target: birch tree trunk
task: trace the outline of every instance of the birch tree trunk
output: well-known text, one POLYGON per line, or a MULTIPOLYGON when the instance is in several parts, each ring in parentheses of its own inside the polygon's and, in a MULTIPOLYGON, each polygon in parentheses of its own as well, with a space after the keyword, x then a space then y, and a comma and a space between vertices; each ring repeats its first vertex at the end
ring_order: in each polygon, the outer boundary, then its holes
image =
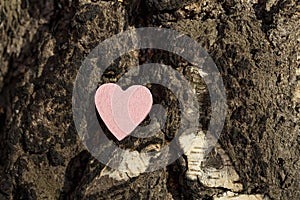
MULTIPOLYGON (((300 199, 300 144, 299 128, 300 114, 300 70, 299 66, 300 20, 300 7, 295 0, 235 0, 231 1, 207 0, 160 0, 125 0, 121 1, 99 0, 1 0, 0 5, 0 145, 0 199, 230 199, 300 199), (187 152, 172 164, 154 172, 125 174, 109 168, 91 156, 80 141, 74 125, 72 113, 72 92, 76 76, 84 58, 101 42, 110 37, 125 30, 149 26, 170 28, 190 36, 204 47, 214 60, 222 76, 226 89, 228 110, 225 125, 218 143, 212 152, 206 155, 201 150, 202 139, 199 135, 191 151, 187 152)), ((201 77, 182 59, 163 51, 156 50, 150 51, 141 50, 128 53, 117 60, 104 77, 107 82, 112 82, 130 67, 147 62, 158 62, 162 60, 184 75, 193 85, 198 96, 199 103, 203 106, 201 124, 204 132, 210 119, 208 91, 201 77)), ((159 148, 170 141, 178 123, 176 106, 167 107, 168 116, 164 136, 141 146, 141 150, 159 148)), ((163 92, 158 88, 153 87, 155 101, 165 103, 171 94, 167 91, 163 92)), ((127 145, 140 145, 139 141, 130 138, 127 145)))

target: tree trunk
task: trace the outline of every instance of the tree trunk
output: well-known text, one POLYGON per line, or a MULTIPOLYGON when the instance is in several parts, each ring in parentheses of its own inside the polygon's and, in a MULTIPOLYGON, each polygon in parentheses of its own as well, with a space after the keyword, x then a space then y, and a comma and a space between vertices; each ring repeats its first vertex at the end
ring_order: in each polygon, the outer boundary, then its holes
MULTIPOLYGON (((0 178, 0 199, 226 199, 234 195, 236 199, 300 199, 300 134, 300 81, 299 55, 300 21, 300 8, 295 0, 251 0, 247 1, 241 0, 226 1, 190 0, 127 0, 122 1, 98 0, 5 0, 0 2, 0 55, 0 178), (202 140, 199 136, 191 151, 185 153, 171 165, 153 172, 135 173, 123 173, 108 167, 101 163, 89 153, 80 140, 73 121, 72 108, 72 93, 75 79, 83 60, 98 44, 116 34, 129 29, 148 26, 169 28, 188 35, 203 46, 214 60, 222 76, 226 89, 228 109, 225 124, 218 143, 212 151, 204 157, 198 156, 202 153, 198 150, 202 140)), ((147 62, 158 62, 162 60, 184 75, 195 88, 199 102, 203 107, 201 122, 205 131, 210 118, 210 106, 207 89, 202 79, 187 62, 175 55, 159 50, 136 50, 123 56, 114 63, 99 82, 113 82, 131 67, 147 62)), ((177 125, 179 112, 177 107, 172 104, 166 108, 168 114, 163 136, 146 139, 146 143, 131 137, 123 142, 120 146, 140 145, 140 151, 169 144, 177 125)), ((156 102, 165 104, 172 95, 156 86, 149 86, 156 102)))

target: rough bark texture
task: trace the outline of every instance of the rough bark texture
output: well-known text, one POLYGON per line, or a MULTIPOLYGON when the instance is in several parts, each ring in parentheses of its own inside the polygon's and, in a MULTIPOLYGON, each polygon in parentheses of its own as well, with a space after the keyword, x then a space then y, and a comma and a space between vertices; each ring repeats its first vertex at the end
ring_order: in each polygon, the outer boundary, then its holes
MULTIPOLYGON (((250 199, 255 197, 250 195, 262 195, 256 198, 283 199, 300 199, 300 134, 300 70, 299 66, 300 20, 300 4, 292 0, 234 0, 230 1, 208 0, 189 1, 175 0, 133 0, 127 1, 69 0, 5 0, 0 2, 0 95, 0 199, 213 199, 222 194, 233 192, 241 198, 250 199), (97 44, 119 32, 136 27, 150 26, 171 28, 188 35, 203 45, 214 60, 224 80, 227 94, 228 112, 225 125, 218 146, 206 159, 202 164, 220 171, 224 165, 224 159, 232 166, 236 173, 238 187, 211 184, 199 175, 195 180, 188 176, 189 159, 193 157, 187 153, 166 169, 138 175, 126 176, 108 168, 92 157, 85 149, 78 138, 72 118, 72 92, 74 80, 83 59, 97 44)), ((173 55, 159 51, 148 52, 139 51, 125 55, 112 66, 113 76, 104 77, 104 81, 112 82, 129 67, 147 61, 158 61, 162 58, 190 80, 204 97, 207 93, 198 75, 193 75, 187 63, 173 55)), ((168 120, 165 136, 159 140, 160 145, 165 145, 172 137, 172 131, 177 122, 176 117, 168 120)), ((171 94, 167 92, 158 95, 156 101, 162 101, 171 94)), ((174 106, 168 109, 169 117, 172 113, 179 114, 174 106)), ((204 130, 209 117, 203 117, 204 130)), ((207 105, 205 98, 198 98, 207 105)))

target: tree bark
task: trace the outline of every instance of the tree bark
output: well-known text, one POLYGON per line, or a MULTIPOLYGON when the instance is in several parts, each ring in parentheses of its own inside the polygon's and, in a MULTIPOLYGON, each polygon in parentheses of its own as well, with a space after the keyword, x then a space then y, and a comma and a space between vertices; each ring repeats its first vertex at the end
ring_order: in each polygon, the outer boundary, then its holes
MULTIPOLYGON (((252 0, 214 1, 203 0, 193 1, 171 0, 127 0, 122 1, 82 0, 11 0, 0 1, 0 55, 0 178, 0 199, 222 199, 221 195, 234 196, 238 199, 300 199, 300 164, 299 160, 300 148, 300 103, 300 71, 299 64, 300 8, 295 0, 252 0), (226 89, 228 110, 224 128, 218 143, 212 152, 197 162, 199 152, 187 152, 172 164, 161 170, 138 174, 125 174, 109 168, 90 155, 78 137, 73 120, 72 111, 72 92, 76 76, 84 58, 101 42, 120 32, 137 27, 149 26, 170 28, 190 36, 204 47, 214 60, 222 76, 226 89)), ((202 79, 182 58, 160 50, 154 50, 150 53, 144 50, 137 51, 124 55, 110 67, 114 74, 103 76, 104 82, 112 82, 129 68, 145 62, 158 62, 163 60, 185 76, 194 86, 199 98, 199 103, 204 106, 203 116, 200 120, 204 131, 209 121, 209 105, 208 93, 202 79)), ((174 136, 179 113, 175 105, 167 108, 168 118, 162 137, 143 145, 141 140, 127 139, 123 145, 140 145, 141 150, 150 148, 154 145, 166 145, 174 136)), ((164 103, 172 95, 167 91, 163 92, 158 88, 155 101, 164 103)), ((153 94, 158 87, 151 86, 153 94)))

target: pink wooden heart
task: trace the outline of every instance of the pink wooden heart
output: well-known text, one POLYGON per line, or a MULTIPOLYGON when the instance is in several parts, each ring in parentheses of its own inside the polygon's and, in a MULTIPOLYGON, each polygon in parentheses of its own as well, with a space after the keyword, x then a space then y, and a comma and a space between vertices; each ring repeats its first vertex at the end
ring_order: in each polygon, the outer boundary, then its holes
POLYGON ((117 85, 112 83, 108 83, 100 86, 97 90, 95 96, 95 104, 98 112, 100 116, 108 128, 111 132, 119 141, 123 139, 131 133, 145 118, 150 111, 152 106, 152 95, 150 91, 145 87, 140 85, 135 85, 130 87, 124 91, 117 85))

